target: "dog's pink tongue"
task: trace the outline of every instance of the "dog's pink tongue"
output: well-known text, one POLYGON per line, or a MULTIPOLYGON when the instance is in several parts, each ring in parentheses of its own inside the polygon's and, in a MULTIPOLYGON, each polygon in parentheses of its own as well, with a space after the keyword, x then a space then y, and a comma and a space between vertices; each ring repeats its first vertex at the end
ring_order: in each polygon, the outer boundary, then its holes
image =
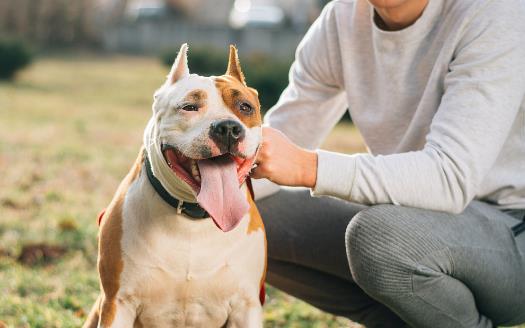
POLYGON ((207 159, 197 161, 201 178, 201 187, 197 197, 199 203, 210 215, 218 227, 222 230, 226 232, 235 228, 249 209, 249 204, 240 189, 237 174, 237 165, 231 158, 224 156, 211 160, 207 159))

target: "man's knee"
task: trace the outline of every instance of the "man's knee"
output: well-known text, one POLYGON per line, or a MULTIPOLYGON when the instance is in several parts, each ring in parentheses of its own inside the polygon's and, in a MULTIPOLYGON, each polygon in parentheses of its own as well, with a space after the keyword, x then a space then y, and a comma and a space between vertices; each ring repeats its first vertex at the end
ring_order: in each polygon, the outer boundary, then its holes
POLYGON ((415 210, 393 205, 376 205, 360 212, 352 219, 346 230, 346 243, 347 253, 350 269, 354 280, 363 290, 376 299, 386 301, 397 296, 412 292, 411 278, 416 265, 417 258, 421 256, 420 246, 424 248, 424 245, 418 245, 418 238, 410 235, 417 232, 412 225, 415 221, 410 218, 417 214, 415 210))

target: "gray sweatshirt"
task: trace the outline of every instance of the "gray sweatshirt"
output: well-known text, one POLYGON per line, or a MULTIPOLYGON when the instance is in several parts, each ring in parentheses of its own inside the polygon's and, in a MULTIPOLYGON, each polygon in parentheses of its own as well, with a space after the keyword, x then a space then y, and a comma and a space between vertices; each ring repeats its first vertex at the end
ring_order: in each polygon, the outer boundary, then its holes
POLYGON ((400 31, 383 31, 374 22, 374 10, 366 0, 337 0, 328 4, 300 43, 290 74, 290 83, 277 103, 265 117, 266 123, 282 131, 298 144, 309 149, 316 149, 348 108, 369 149, 369 154, 341 154, 318 150, 317 184, 311 192, 315 195, 329 195, 361 203, 371 204, 388 203, 458 213, 474 198, 491 203, 500 208, 525 208, 525 4, 523 0, 430 0, 421 17, 412 25, 400 31))

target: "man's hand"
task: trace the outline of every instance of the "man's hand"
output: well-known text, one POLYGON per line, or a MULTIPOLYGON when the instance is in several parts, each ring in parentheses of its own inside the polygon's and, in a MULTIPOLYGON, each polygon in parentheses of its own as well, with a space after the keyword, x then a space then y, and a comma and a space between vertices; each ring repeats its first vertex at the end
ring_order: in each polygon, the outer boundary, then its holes
POLYGON ((281 132, 275 129, 268 127, 263 127, 263 141, 257 159, 258 166, 255 168, 251 175, 254 179, 266 178, 279 185, 294 186, 301 186, 311 188, 315 187, 317 175, 317 154, 312 151, 306 150, 296 145, 281 132))

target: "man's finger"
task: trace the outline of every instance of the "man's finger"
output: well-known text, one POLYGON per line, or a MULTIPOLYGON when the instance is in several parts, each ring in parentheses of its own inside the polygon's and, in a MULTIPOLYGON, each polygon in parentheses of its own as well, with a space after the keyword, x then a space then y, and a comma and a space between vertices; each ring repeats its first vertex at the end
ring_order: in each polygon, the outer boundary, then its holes
POLYGON ((258 179, 265 178, 265 177, 262 173, 262 168, 261 170, 260 166, 257 166, 251 170, 250 175, 251 178, 258 179))

